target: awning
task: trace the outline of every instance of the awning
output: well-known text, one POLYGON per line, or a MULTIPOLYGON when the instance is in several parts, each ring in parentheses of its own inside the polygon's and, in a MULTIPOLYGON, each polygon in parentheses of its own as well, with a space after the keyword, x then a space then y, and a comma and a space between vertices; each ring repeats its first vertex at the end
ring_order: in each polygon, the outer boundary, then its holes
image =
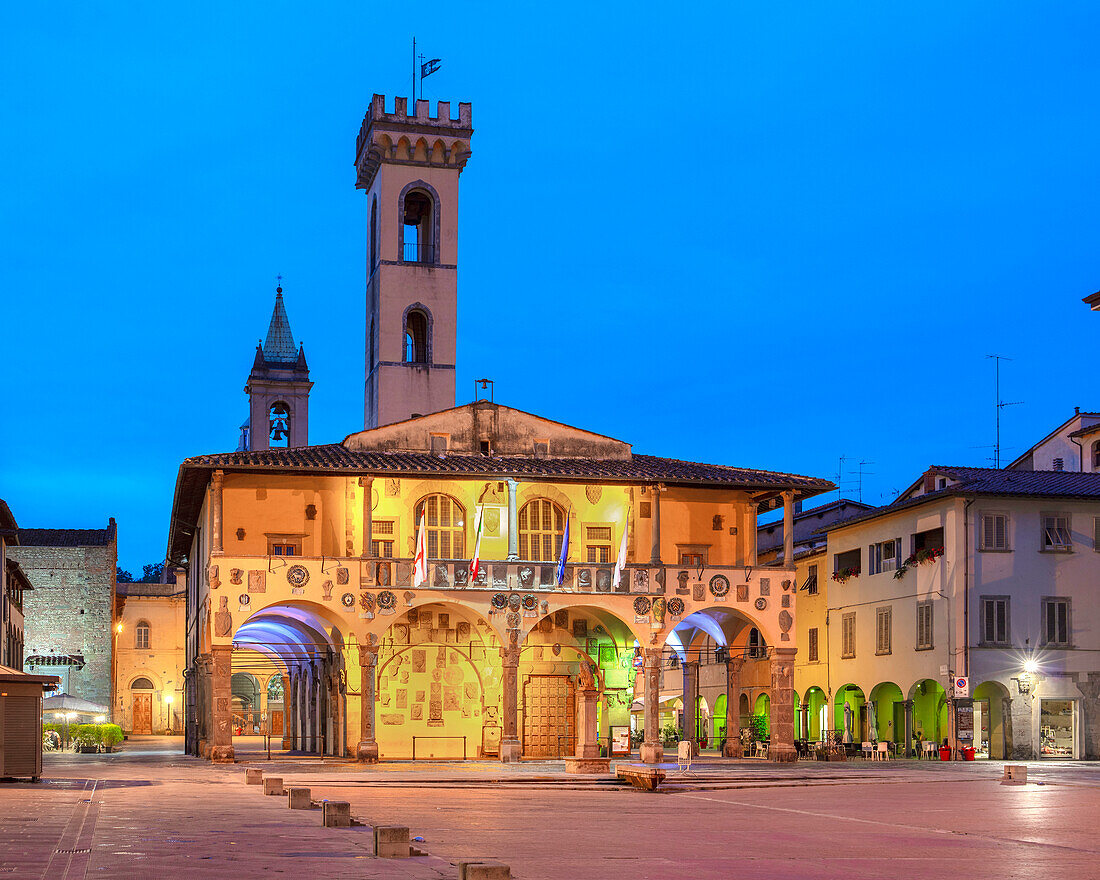
POLYGON ((108 708, 68 694, 61 694, 44 699, 42 703, 42 713, 53 712, 70 712, 80 715, 108 715, 108 708))

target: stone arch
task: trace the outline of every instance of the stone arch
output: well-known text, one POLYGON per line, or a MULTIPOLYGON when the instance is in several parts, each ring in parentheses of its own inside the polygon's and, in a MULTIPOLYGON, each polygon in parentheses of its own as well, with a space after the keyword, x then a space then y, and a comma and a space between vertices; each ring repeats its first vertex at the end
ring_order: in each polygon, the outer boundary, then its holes
POLYGON ((904 745, 905 728, 904 721, 904 696, 900 687, 893 682, 885 681, 875 685, 868 694, 867 709, 868 738, 873 742, 892 742, 900 746, 904 745))
POLYGON ((842 739, 848 742, 861 742, 867 739, 865 727, 866 721, 866 698, 865 693, 861 687, 852 683, 847 683, 836 690, 834 700, 834 727, 838 732, 842 739), (850 725, 845 710, 846 705, 850 713, 850 725))
POLYGON ((434 321, 433 315, 429 307, 418 301, 405 308, 402 317, 402 362, 407 363, 413 363, 427 365, 434 363, 433 359, 434 321), (423 315, 424 325, 423 331, 425 336, 423 341, 424 351, 422 360, 409 360, 406 343, 406 337, 410 330, 409 326, 410 316, 423 315))
POLYGON ((143 671, 132 676, 127 689, 134 690, 151 690, 155 691, 160 689, 158 684, 153 680, 157 677, 147 671, 143 671))
POLYGON ((991 679, 979 684, 972 692, 976 716, 974 726, 975 743, 979 754, 995 760, 1011 758, 1013 752, 1013 733, 1010 692, 1002 682, 991 679))
MULTIPOLYGON (((438 193, 432 185, 423 179, 418 179, 405 185, 399 194, 397 208, 398 244, 398 261, 405 262, 405 231, 406 200, 410 193, 423 192, 431 202, 428 237, 429 258, 417 261, 436 265, 440 262, 441 201, 438 193)), ((401 139, 407 143, 407 139, 401 139)))

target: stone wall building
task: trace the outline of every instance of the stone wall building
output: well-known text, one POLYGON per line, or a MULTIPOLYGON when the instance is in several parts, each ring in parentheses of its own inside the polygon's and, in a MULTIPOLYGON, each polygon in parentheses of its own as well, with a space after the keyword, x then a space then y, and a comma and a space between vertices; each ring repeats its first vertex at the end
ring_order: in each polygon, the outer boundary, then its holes
POLYGON ((174 583, 134 583, 117 584, 115 628, 115 702, 112 715, 125 731, 136 734, 183 733, 185 646, 185 593, 174 583))
POLYGON ((19 545, 9 548, 9 553, 21 566, 34 589, 25 596, 25 670, 32 673, 55 675, 61 679, 59 690, 100 705, 113 708, 113 624, 117 565, 117 537, 115 521, 112 517, 104 529, 19 529, 19 545))

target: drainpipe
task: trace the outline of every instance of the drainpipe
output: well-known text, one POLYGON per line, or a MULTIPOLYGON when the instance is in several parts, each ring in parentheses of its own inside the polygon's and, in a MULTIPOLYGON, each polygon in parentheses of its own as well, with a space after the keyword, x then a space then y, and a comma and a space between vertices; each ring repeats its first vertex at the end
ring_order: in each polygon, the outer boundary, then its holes
POLYGON ((1083 443, 1079 442, 1073 437, 1067 437, 1070 441, 1079 447, 1079 466, 1078 470, 1083 473, 1085 471, 1084 466, 1084 447, 1083 443))
POLYGON ((969 591, 970 579, 969 575, 970 563, 969 536, 969 510, 975 499, 970 499, 965 502, 964 509, 964 642, 963 640, 965 673, 968 679, 970 675, 969 652, 969 591))

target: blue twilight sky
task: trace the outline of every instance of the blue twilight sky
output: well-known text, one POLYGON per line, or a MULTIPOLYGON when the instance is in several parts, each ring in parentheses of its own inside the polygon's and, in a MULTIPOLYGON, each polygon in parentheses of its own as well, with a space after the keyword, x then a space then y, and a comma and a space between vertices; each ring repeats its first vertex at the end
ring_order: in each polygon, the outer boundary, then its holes
POLYGON ((841 3, 551 4, 190 3, 65 3, 7 5, 0 15, 0 290, 4 387, 0 441, 0 491, 24 527, 98 527, 117 517, 121 564, 135 571, 162 557, 176 471, 184 456, 235 449, 255 343, 266 331, 279 272, 295 337, 304 341, 313 379, 310 441, 331 442, 362 426, 365 197, 354 188, 354 139, 372 93, 409 94, 411 37, 444 67, 426 82, 426 98, 473 102, 474 154, 461 178, 458 402, 471 400, 473 377, 494 377, 497 401, 630 441, 638 452, 836 477, 840 455, 849 457, 844 486, 854 496, 856 463, 866 459, 863 500, 886 502, 930 463, 985 464, 994 441, 993 368, 986 354, 1003 353, 1002 399, 1025 403, 1005 410, 1003 441, 1008 459, 1081 407, 1100 409, 1095 373, 1099 319, 1079 299, 1100 287, 1097 263, 1100 5, 1083 3, 841 3))

